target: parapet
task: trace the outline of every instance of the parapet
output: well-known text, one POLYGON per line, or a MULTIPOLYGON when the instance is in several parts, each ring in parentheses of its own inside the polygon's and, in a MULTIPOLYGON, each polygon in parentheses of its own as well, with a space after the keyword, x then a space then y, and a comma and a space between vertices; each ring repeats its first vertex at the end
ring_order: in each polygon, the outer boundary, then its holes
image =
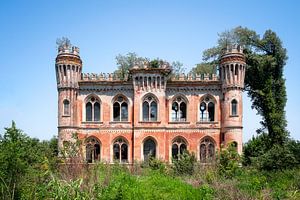
POLYGON ((225 48, 223 49, 222 53, 223 55, 235 53, 243 54, 243 47, 241 45, 235 44, 233 45, 229 45, 225 48))
POLYGON ((171 77, 171 81, 218 81, 219 79, 218 75, 216 74, 208 74, 210 73, 202 74, 190 74, 192 73, 186 74, 183 73, 179 75, 175 75, 171 77))
POLYGON ((81 80, 84 81, 112 81, 110 82, 117 81, 127 81, 128 79, 128 75, 125 75, 125 77, 118 76, 120 75, 116 73, 102 73, 98 74, 94 73, 82 73, 81 76, 81 80))
POLYGON ((70 54, 79 55, 79 48, 75 46, 63 45, 61 46, 59 46, 58 49, 58 55, 63 54, 70 54))

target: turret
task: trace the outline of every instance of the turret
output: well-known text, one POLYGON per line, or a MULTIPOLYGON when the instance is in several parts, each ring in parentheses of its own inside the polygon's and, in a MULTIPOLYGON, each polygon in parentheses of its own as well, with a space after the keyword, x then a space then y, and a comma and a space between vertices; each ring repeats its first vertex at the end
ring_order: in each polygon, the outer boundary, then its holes
POLYGON ((236 146, 239 153, 242 153, 242 115, 243 111, 242 96, 242 91, 244 87, 245 68, 246 66, 245 57, 243 53, 243 48, 238 45, 232 45, 234 46, 229 46, 224 50, 220 60, 220 79, 222 82, 222 91, 223 95, 222 108, 222 121, 221 140, 225 146, 226 146, 232 143, 236 146))
POLYGON ((78 82, 81 77, 82 66, 82 62, 79 55, 79 48, 71 45, 69 42, 64 41, 59 45, 58 49, 58 53, 55 64, 57 85, 58 93, 58 137, 59 147, 62 147, 63 141, 70 141, 72 134, 76 132, 78 118, 77 109, 77 104, 78 82))

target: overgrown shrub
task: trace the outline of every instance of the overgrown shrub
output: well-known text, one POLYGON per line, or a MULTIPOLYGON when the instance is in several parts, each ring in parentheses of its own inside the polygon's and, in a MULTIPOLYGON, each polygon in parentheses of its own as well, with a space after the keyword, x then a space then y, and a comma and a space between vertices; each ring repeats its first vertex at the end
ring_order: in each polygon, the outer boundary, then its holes
POLYGON ((286 145, 274 145, 273 147, 261 155, 257 157, 252 158, 252 162, 258 169, 263 170, 276 170, 291 169, 297 166, 297 162, 293 154, 286 145))
POLYGON ((178 159, 174 159, 173 157, 172 161, 173 165, 172 166, 173 169, 175 174, 180 175, 191 175, 194 173, 194 169, 196 161, 196 158, 194 153, 189 153, 188 151, 184 151, 183 153, 178 156, 178 159))
POLYGON ((222 148, 219 154, 219 162, 218 169, 220 174, 225 176, 226 177, 231 178, 236 175, 240 172, 240 166, 239 168, 240 161, 240 157, 238 153, 237 152, 236 147, 232 144, 231 144, 226 148, 222 148))

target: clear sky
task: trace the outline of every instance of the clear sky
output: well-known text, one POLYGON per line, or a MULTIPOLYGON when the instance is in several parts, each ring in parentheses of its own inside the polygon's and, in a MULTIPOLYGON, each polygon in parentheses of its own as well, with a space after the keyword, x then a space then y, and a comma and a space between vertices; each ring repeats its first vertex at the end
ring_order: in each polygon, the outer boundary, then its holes
MULTIPOLYGON (((201 62, 203 50, 215 46, 219 33, 241 25, 254 30, 261 35, 268 29, 275 31, 283 41, 283 45, 287 48, 289 58, 285 70, 285 74, 288 99, 286 109, 288 124, 288 129, 293 138, 300 140, 300 121, 299 117, 300 111, 300 56, 299 52, 300 46, 300 5, 299 1, 242 1, 238 0, 216 1, 184 1, 180 0, 164 1, 159 0, 139 1, 79 1, 73 0, 29 1, 18 1, 10 0, 1 2, 0 7, 0 59, 0 133, 4 132, 4 127, 10 126, 11 120, 15 120, 18 127, 31 136, 43 139, 48 139, 57 134, 57 93, 54 67, 56 54, 56 39, 65 36, 69 38, 73 44, 80 48, 84 72, 112 72, 116 67, 115 55, 135 52, 141 56, 152 58, 160 58, 170 61, 181 61, 189 71, 197 63, 201 62)), ((260 118, 256 115, 256 111, 251 109, 251 103, 245 93, 244 98, 244 143, 250 138, 260 126, 259 122, 260 118)))

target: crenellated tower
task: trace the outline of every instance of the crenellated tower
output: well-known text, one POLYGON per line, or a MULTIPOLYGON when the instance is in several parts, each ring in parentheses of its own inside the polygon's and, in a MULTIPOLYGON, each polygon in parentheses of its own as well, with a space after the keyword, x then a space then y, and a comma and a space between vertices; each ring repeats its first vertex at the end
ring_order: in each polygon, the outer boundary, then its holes
POLYGON ((79 88, 78 83, 81 77, 82 65, 82 61, 79 55, 79 48, 66 43, 63 44, 58 47, 58 53, 55 64, 57 85, 58 95, 58 137, 59 147, 62 147, 63 141, 69 141, 73 133, 77 131, 78 124, 77 123, 78 119, 77 104, 77 97, 79 88))
POLYGON ((222 119, 221 140, 225 146, 233 142, 237 147, 237 149, 240 154, 242 153, 242 131, 243 127, 242 124, 243 104, 242 93, 244 86, 245 69, 246 67, 245 57, 243 53, 243 48, 239 45, 233 45, 226 48, 223 53, 220 60, 220 79, 222 83, 222 87, 223 99, 221 103, 222 115, 222 119))

